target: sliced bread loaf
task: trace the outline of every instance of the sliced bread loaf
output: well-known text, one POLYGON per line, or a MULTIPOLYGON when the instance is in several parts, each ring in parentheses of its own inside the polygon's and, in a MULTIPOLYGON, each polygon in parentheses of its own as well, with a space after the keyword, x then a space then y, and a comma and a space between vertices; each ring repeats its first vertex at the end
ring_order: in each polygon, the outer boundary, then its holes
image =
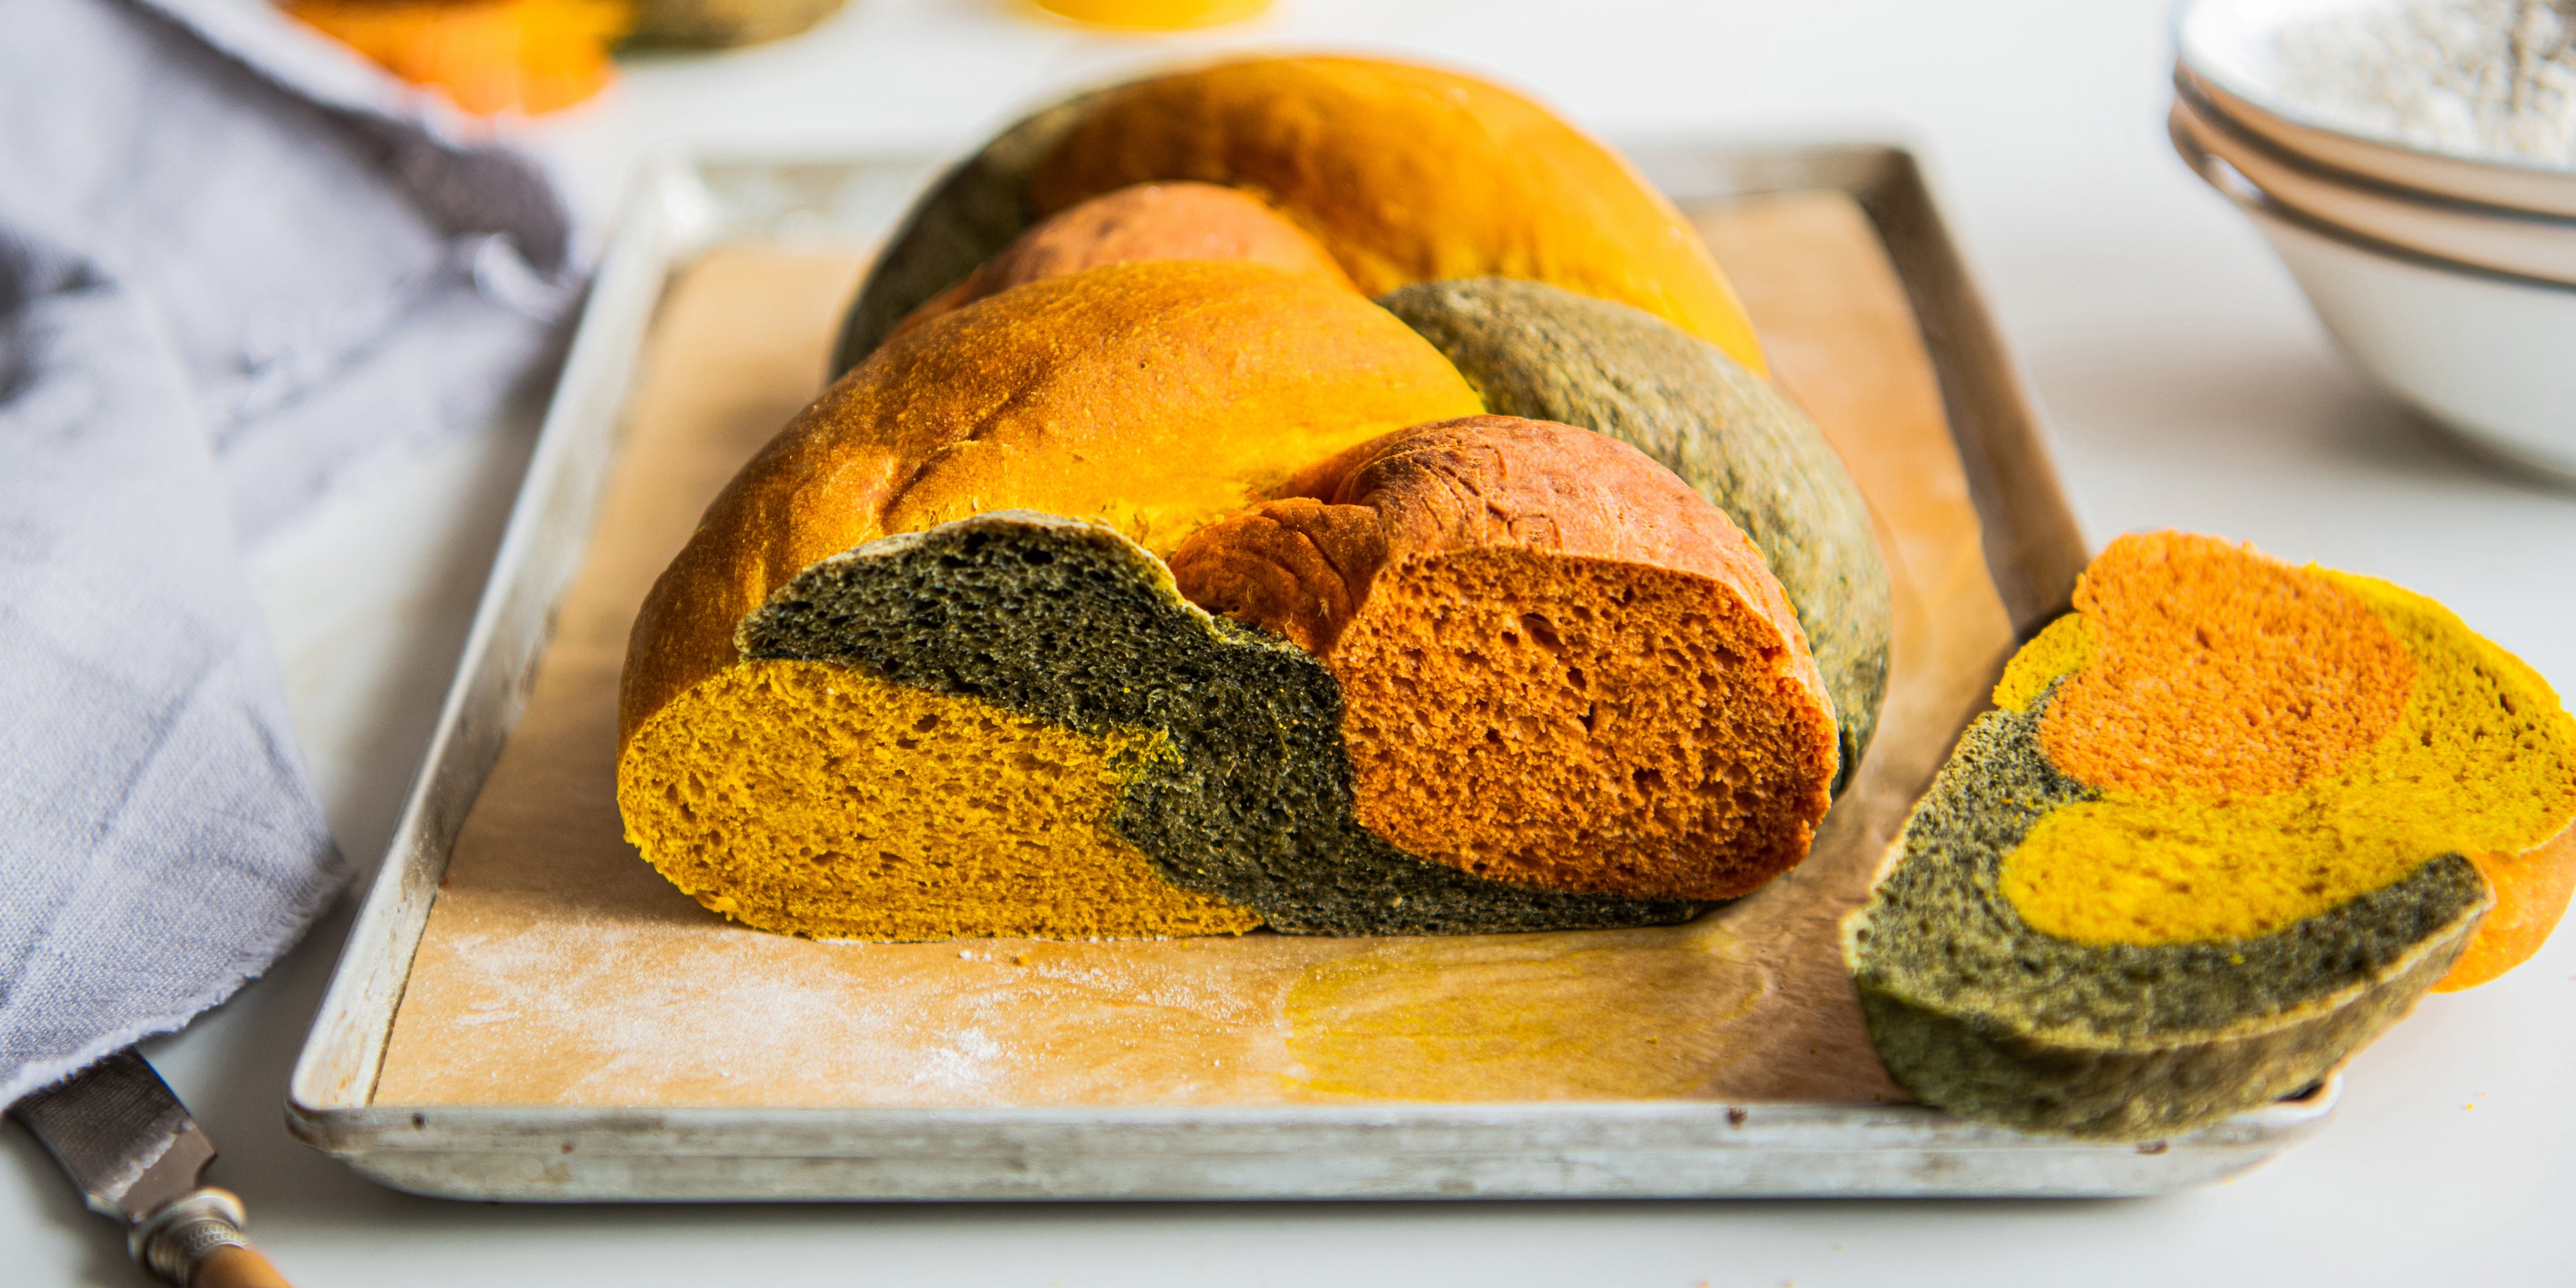
MULTIPOLYGON (((2409 1008, 2462 957, 2495 895, 2473 854, 2527 855, 2576 819, 2576 728, 2540 677, 2429 601, 2374 579, 2284 564, 2211 538, 2165 533, 2116 540, 2086 572, 2070 613, 2021 650, 1995 693, 2000 710, 1978 718, 1909 820, 1866 906, 1845 923, 1845 954, 1878 1051, 1896 1080, 1932 1105, 2026 1130, 2135 1140, 2183 1132, 2311 1084, 2409 1008)), ((2490 869, 2520 884, 2567 860, 2559 860, 2490 869)))
POLYGON ((1277 501, 1197 533, 1176 557, 1212 602, 1289 635, 1245 628, 1191 603, 1160 559, 1105 526, 1021 510, 990 513, 874 540, 806 567, 742 619, 733 640, 740 659, 642 725, 620 765, 629 832, 666 875, 714 908, 767 927, 858 938, 1215 933, 1261 924, 1296 933, 1456 933, 1670 923, 1754 887, 1804 857, 1834 762, 1831 715, 1784 598, 1725 517, 1632 449, 1573 427, 1475 417, 1397 432, 1309 468, 1284 487, 1325 499, 1277 501), (1278 547, 1243 544, 1307 509, 1355 521, 1308 548, 1352 575, 1328 588, 1350 610, 1317 632, 1229 589, 1274 589, 1278 547))
POLYGON ((1634 925, 1682 919, 1802 858, 1835 762, 1831 713, 1786 600, 1726 518, 1637 452, 1573 427, 1472 419, 1474 393, 1418 334, 1323 275, 1227 261, 1154 261, 1101 267, 1022 285, 925 322, 840 382, 734 481, 650 595, 633 634, 623 689, 619 796, 630 836, 647 859, 705 904, 765 928, 856 938, 1212 933, 1261 925, 1317 933, 1431 933, 1634 925), (1337 508, 1380 515, 1389 568, 1342 643, 1385 637, 1373 664, 1344 647, 1374 713, 1354 722, 1328 661, 1297 643, 1213 617, 1181 596, 1160 556, 1262 495, 1334 497, 1337 508), (1451 611, 1571 656, 1520 676, 1467 666, 1409 678, 1396 654, 1451 611), (1526 822, 1458 795, 1417 799, 1457 754, 1536 813, 1526 822), (1426 736, 1406 732, 1404 684, 1444 684, 1465 718, 1426 736), (1474 814, 1472 844, 1420 853, 1474 814), (1466 736, 1520 738, 1514 764, 1466 736), (1431 428, 1383 433, 1407 413, 1431 428))
MULTIPOLYGON (((1065 932, 1004 929, 1045 908, 1049 924, 1121 927, 1092 933, 1188 933, 1243 928, 1210 910, 1230 907, 1283 931, 1302 933, 1444 933, 1631 925, 1683 919, 1694 904, 1555 890, 1485 878, 1409 854, 1356 821, 1335 681, 1304 649, 1212 616, 1181 598, 1163 562, 1112 530, 1055 516, 1005 510, 871 542, 807 568, 742 623, 737 638, 747 668, 806 667, 912 695, 863 728, 846 719, 822 729, 832 758, 873 771, 828 852, 862 851, 887 817, 914 809, 974 821, 973 833, 920 839, 952 868, 925 878, 916 864, 845 866, 832 895, 858 919, 934 897, 950 900, 948 918, 886 925, 868 938, 1065 932), (946 778, 889 775, 848 748, 910 738, 946 778), (1084 819, 1091 832, 1074 846, 1041 827, 1014 834, 1007 816, 1053 794, 1034 820, 1084 819), (1125 893, 1138 864, 1141 855, 1165 890, 1127 910, 1076 905, 1125 893), (936 782, 945 797, 909 806, 894 794, 936 782), (1026 728, 1052 731, 1062 745, 1040 748, 1026 728), (1007 908, 1024 885, 1049 893, 1007 908)), ((777 754, 761 742, 710 748, 694 729, 685 735, 696 758, 645 756, 660 776, 637 793, 649 802, 657 785, 693 803, 692 854, 724 863, 722 840, 765 828, 759 807, 723 813, 694 803, 711 764, 750 774, 777 754)))

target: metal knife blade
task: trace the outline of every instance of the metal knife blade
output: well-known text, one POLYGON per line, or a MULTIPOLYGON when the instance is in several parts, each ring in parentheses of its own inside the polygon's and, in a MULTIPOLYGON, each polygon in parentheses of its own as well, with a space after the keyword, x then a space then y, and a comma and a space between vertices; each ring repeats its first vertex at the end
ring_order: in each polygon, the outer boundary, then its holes
POLYGON ((216 1150, 175 1095, 141 1056, 128 1048, 46 1089, 29 1094, 9 1109, 48 1150, 83 1193, 90 1209, 132 1224, 194 1188, 216 1150))
POLYGON ((26 1126, 82 1191, 88 1206, 126 1226, 128 1247, 139 1266, 168 1283, 193 1288, 287 1288, 286 1281, 248 1245, 240 1200, 226 1191, 198 1184, 217 1151, 175 1095, 141 1056, 129 1048, 15 1103, 7 1112, 26 1126))

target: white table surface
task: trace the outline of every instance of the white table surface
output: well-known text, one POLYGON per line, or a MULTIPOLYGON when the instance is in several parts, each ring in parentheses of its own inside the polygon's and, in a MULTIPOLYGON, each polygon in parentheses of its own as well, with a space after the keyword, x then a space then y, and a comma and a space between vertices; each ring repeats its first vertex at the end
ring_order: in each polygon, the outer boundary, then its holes
MULTIPOLYGON (((377 1188, 289 1138, 279 1110, 289 1067, 347 928, 345 907, 267 977, 183 1033, 146 1046, 225 1151, 210 1177, 246 1196, 256 1235, 298 1285, 521 1284, 1474 1285, 2209 1284, 2576 1283, 2576 933, 2494 986, 2432 1000, 2352 1065, 2341 1110, 2323 1136, 2238 1182, 2164 1199, 2099 1202, 1663 1202, 1244 1205, 510 1207, 420 1199, 377 1188)), ((2437 438, 2343 363, 2253 231, 2174 159, 2161 134, 2169 44, 2160 0, 1558 0, 1284 0, 1274 16, 1215 40, 1417 51, 1531 86, 1604 134, 1902 138, 1920 148, 2048 416, 2068 490, 2095 541, 2126 529, 2177 525, 2250 539, 2276 554, 2383 575, 2436 596, 2564 686, 2576 685, 2576 493, 2519 478, 2437 438)), ((1049 88, 1212 40, 1107 38, 1029 18, 1002 0, 860 0, 808 38, 729 56, 636 63, 609 97, 529 132, 564 172, 593 234, 640 150, 671 141, 778 152, 956 149, 1049 88)), ((371 863, 382 851, 451 667, 528 442, 525 420, 422 460, 389 464, 258 561, 314 771, 343 847, 371 863)), ((0 1131, 0 1284, 140 1284, 111 1227, 88 1214, 23 1131, 0 1131)))

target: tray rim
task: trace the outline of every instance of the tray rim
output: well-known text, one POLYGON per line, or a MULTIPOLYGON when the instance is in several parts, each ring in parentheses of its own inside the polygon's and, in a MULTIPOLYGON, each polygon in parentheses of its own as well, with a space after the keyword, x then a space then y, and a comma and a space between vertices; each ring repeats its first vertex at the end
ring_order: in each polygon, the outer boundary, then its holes
MULTIPOLYGON (((372 1094, 403 986, 459 828, 523 708, 561 596, 579 569, 623 427, 643 344, 671 271, 718 240, 726 222, 705 177, 763 170, 933 175, 918 156, 702 154, 666 148, 643 164, 603 257, 430 744, 291 1078, 285 1116, 295 1136, 389 1186, 457 1197, 515 1199, 1353 1197, 1870 1194, 2114 1195, 2163 1192, 2240 1173, 2322 1126, 2338 1096, 2340 1080, 2173 1141, 2138 1147, 2034 1137, 1964 1122, 1923 1106, 1681 1101, 945 1109, 377 1105, 372 1094), (1408 1137, 1436 1138, 1450 1154, 1389 1178, 1302 1166, 1317 1136, 1373 1140, 1380 1153, 1408 1137), (1661 1184, 1621 1173, 1620 1160, 1664 1158, 1639 1131, 1690 1142, 1661 1184), (960 1160, 990 1162, 992 1175, 905 1180, 902 1169, 960 1160), (678 1189, 658 1188, 616 1160, 650 1157, 682 1178, 678 1189), (2086 1166, 1995 1171, 1963 1164, 1992 1158, 2075 1160, 2086 1166), (761 1159, 820 1165, 822 1179, 748 1175, 761 1159), (1027 1178, 1051 1165, 1074 1182, 1033 1193, 1027 1178), (738 1178, 674 1163, 732 1160, 738 1178), (1786 1157, 1824 1166, 1756 1174, 1786 1157), (1267 1179, 1216 1175, 1230 1164, 1268 1173, 1267 1179), (1864 1164, 1907 1160, 1912 1172, 1864 1164)), ((1910 151, 1872 142, 1766 145, 1724 140, 1665 140, 1631 149, 1630 156, 1681 204, 1823 188, 1855 198, 1895 262, 1940 381, 1942 398, 1984 527, 1987 561, 2018 634, 2027 636, 2063 609, 2087 554, 2022 383, 1910 151)))

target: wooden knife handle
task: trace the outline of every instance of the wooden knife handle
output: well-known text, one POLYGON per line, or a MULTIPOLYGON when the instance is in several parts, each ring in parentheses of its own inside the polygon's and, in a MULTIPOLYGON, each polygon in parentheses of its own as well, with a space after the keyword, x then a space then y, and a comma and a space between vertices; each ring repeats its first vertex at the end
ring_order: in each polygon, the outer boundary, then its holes
POLYGON ((238 1196, 214 1187, 200 1187, 160 1205, 129 1231, 129 1242, 139 1265, 162 1282, 186 1288, 292 1288, 266 1259, 245 1244, 242 1228, 245 1218, 238 1196))
POLYGON ((198 1262, 189 1280, 188 1288, 292 1288, 264 1257, 246 1246, 231 1245, 217 1248, 198 1262))

